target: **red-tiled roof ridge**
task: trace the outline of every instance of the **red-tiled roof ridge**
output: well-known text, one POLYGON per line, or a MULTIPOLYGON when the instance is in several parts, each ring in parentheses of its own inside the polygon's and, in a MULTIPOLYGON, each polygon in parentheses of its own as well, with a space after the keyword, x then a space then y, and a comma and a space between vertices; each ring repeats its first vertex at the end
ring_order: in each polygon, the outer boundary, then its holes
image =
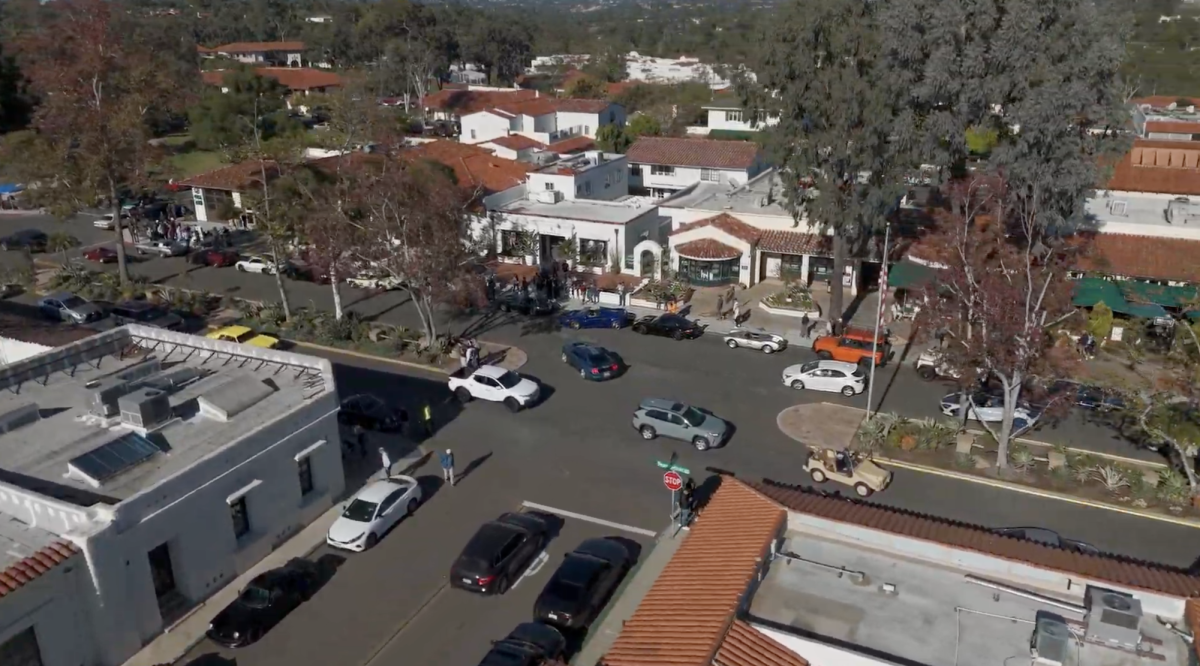
POLYGON ((239 191, 250 186, 261 186, 263 168, 265 168, 268 179, 279 175, 279 167, 277 163, 271 160, 249 160, 221 167, 177 181, 180 186, 231 191, 239 191))
POLYGON ((714 660, 714 666, 809 666, 809 662, 775 640, 742 620, 735 620, 721 644, 714 660))
POLYGON ((621 632, 600 663, 604 666, 709 666, 734 621, 736 612, 769 554, 770 545, 783 533, 787 513, 780 505, 734 478, 723 478, 717 490, 700 513, 689 534, 647 593, 632 616, 624 622, 621 632))
POLYGON ((1163 155, 1182 155, 1181 151, 1187 152, 1200 150, 1200 142, 1190 141, 1147 140, 1137 139, 1130 150, 1116 162, 1111 178, 1105 186, 1106 190, 1185 195, 1200 195, 1200 168, 1156 166, 1159 151, 1168 151, 1163 155))
POLYGON ((1189 282, 1200 284, 1200 240, 1196 240, 1119 234, 1097 234, 1093 242, 1094 252, 1081 259, 1080 268, 1117 276, 1189 282))
POLYGON ((532 148, 545 148, 546 145, 534 139, 518 134, 513 134, 491 140, 483 143, 491 143, 513 150, 522 150, 532 148))
POLYGON ((32 555, 4 569, 0 574, 0 598, 1 598, 38 578, 80 551, 78 547, 68 542, 57 542, 39 550, 32 555))
POLYGON ((676 235, 700 228, 711 226, 718 228, 734 237, 744 241, 754 246, 763 235, 763 230, 753 226, 727 213, 720 213, 718 215, 684 224, 672 231, 669 235, 676 235))
POLYGON ((1145 132, 1170 133, 1193 134, 1200 133, 1200 121, 1174 120, 1148 120, 1145 124, 1145 132))
POLYGON ((719 241, 711 239, 699 239, 674 246, 675 253, 682 257, 691 259, 717 261, 736 259, 742 255, 742 251, 719 241))
POLYGON ((1200 99, 1192 98, 1182 95, 1177 96, 1163 95, 1152 95, 1144 97, 1131 99, 1131 103, 1139 106, 1144 105, 1148 105, 1154 108, 1165 108, 1172 104, 1181 101, 1189 102, 1183 106, 1192 105, 1200 106, 1200 99))
POLYGON ((444 88, 421 99, 422 106, 443 111, 455 111, 462 115, 482 111, 505 100, 514 101, 536 99, 539 95, 538 91, 534 90, 513 89, 512 91, 476 91, 444 88))
POLYGON ((293 52, 305 50, 305 43, 300 41, 278 41, 274 42, 237 42, 220 45, 208 48, 200 46, 197 47, 199 51, 211 53, 251 53, 277 51, 293 52))
POLYGON ((698 138, 674 137, 641 137, 630 146, 625 153, 630 164, 657 164, 675 166, 726 169, 748 169, 753 166, 761 150, 758 144, 748 141, 738 141, 698 138))
POLYGON ((594 140, 586 136, 577 136, 548 145, 548 150, 561 154, 567 154, 591 149, 595 147, 594 140))
POLYGON ((835 496, 799 486, 793 486, 765 479, 747 485, 791 511, 916 539, 924 540, 1043 568, 1086 577, 1118 585, 1186 598, 1200 597, 1200 577, 1180 568, 1111 554, 1087 554, 1054 547, 1036 542, 999 535, 986 527, 847 497, 835 496))

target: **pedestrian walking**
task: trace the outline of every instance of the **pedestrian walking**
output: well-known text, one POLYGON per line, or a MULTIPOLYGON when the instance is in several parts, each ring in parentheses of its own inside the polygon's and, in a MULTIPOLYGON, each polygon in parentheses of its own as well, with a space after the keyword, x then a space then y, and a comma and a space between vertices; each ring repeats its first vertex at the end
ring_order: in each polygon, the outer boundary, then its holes
POLYGON ((624 283, 620 283, 618 286, 619 306, 624 308, 626 305, 626 288, 624 283))
POLYGON ((693 479, 689 476, 682 489, 679 497, 680 521, 680 528, 688 529, 696 507, 695 493, 696 485, 693 479))
POLYGON ((716 312, 718 320, 722 320, 724 317, 723 313, 724 307, 724 299, 722 294, 718 294, 717 299, 716 308, 716 312))
POLYGON ((735 298, 733 302, 733 319, 736 326, 740 318, 740 313, 741 305, 739 300, 735 298))
POLYGON ((434 428, 430 404, 426 403, 423 408, 422 417, 423 415, 423 421, 427 436, 432 437, 434 433, 434 428))
POLYGON ((385 448, 381 446, 379 449, 382 464, 383 478, 386 479, 390 477, 392 462, 388 453, 385 448))
POLYGON ((447 448, 443 453, 439 454, 440 463, 443 473, 443 479, 453 487, 456 483, 454 465, 454 458, 452 450, 447 448))
POLYGON ((469 344, 464 340, 459 342, 458 347, 459 360, 460 364, 460 369, 464 369, 468 368, 470 364, 469 357, 469 344))
POLYGON ((809 337, 810 325, 810 320, 809 316, 807 312, 805 312, 802 317, 801 321, 803 337, 807 339, 809 337))
POLYGON ((479 367, 479 349, 473 340, 468 343, 466 351, 467 357, 467 367, 473 369, 479 367))

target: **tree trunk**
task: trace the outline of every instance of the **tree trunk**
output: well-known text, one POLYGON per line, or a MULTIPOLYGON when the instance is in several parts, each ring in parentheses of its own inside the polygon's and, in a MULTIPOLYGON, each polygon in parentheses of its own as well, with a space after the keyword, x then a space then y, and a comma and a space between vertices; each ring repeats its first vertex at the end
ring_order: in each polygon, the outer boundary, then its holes
POLYGON ((123 221, 121 217, 121 202, 116 193, 115 183, 110 179, 110 195, 112 202, 112 213, 114 217, 114 231, 116 238, 116 243, 119 283, 122 288, 129 285, 129 275, 123 235, 123 221))
POLYGON ((333 303, 335 315, 335 319, 339 321, 343 318, 343 308, 339 282, 335 263, 331 263, 328 270, 328 275, 331 285, 333 297, 333 303))
POLYGON ((847 258, 847 245, 843 236, 839 233, 835 233, 833 237, 833 269, 831 279, 829 318, 836 334, 842 332, 842 322, 845 311, 844 292, 842 284, 847 258))
POLYGON ((278 244, 272 241, 271 245, 272 259, 274 271, 274 277, 280 296, 285 321, 291 321, 291 311, 290 302, 283 278, 282 271, 282 266, 279 260, 278 244))
POLYGON ((1010 379, 1006 378, 1001 379, 1004 400, 1003 415, 1000 430, 996 433, 997 443, 997 468, 1004 471, 1008 466, 1008 454, 1010 442, 1013 435, 1013 423, 1021 386, 1021 375, 1016 375, 1010 379))

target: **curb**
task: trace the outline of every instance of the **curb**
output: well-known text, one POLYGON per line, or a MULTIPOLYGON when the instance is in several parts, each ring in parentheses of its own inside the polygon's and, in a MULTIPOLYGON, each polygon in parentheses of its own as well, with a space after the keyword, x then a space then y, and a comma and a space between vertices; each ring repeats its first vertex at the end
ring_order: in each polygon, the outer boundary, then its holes
MULTIPOLYGON (((1113 454, 1072 447, 1064 447, 1068 452, 1107 459, 1117 462, 1138 466, 1164 469, 1170 467, 1164 463, 1144 460, 1113 454)), ((1012 442, 1026 444, 1050 449, 1054 449, 1059 446, 1038 440, 1020 437, 1012 438, 1012 442)), ((981 437, 990 438, 991 434, 983 430, 967 429, 964 431, 981 437)))
POLYGON ((1076 498, 1060 493, 1033 488, 1019 484, 991 479, 985 479, 977 476, 876 456, 872 458, 878 463, 911 471, 920 472, 1026 494, 1048 499, 1063 501, 1082 506, 1112 511, 1140 518, 1156 520, 1181 526, 1200 529, 1200 521, 1184 518, 1177 518, 1148 511, 1123 507, 1111 504, 1076 498))
POLYGON ((452 372, 435 366, 385 357, 361 352, 307 342, 285 339, 286 342, 297 347, 306 348, 375 361, 388 363, 435 373, 448 375, 452 372))

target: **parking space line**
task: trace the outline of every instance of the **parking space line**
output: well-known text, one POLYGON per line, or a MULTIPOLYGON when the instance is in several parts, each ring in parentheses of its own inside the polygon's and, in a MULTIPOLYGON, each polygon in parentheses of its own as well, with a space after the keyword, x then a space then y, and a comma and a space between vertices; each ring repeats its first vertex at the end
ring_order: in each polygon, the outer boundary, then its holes
POLYGON ((574 512, 564 510, 522 500, 522 506, 529 509, 542 511, 563 517, 576 519, 649 537, 658 537, 657 532, 645 529, 610 521, 574 512))

